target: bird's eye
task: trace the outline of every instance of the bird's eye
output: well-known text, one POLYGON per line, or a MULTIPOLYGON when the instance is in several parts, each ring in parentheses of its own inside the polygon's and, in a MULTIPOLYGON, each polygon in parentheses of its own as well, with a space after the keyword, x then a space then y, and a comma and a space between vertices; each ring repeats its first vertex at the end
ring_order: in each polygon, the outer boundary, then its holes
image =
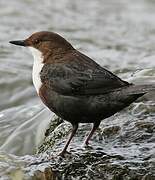
POLYGON ((38 44, 40 42, 37 38, 34 42, 36 44, 38 44))

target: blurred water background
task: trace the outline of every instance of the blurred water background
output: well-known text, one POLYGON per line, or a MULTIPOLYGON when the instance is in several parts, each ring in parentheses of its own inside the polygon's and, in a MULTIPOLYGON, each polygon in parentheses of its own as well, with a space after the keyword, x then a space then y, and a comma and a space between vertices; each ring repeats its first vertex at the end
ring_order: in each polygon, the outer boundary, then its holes
MULTIPOLYGON (((44 30, 53 31, 59 33, 71 42, 75 47, 95 60, 99 63, 124 79, 140 84, 150 84, 155 83, 155 1, 153 0, 101 0, 91 0, 87 1, 81 0, 76 1, 70 0, 15 0, 8 1, 4 0, 0 0, 0 90, 0 149, 2 153, 0 153, 0 170, 1 172, 9 154, 19 155, 34 154, 43 137, 45 130, 54 115, 46 109, 38 97, 32 84, 31 74, 32 70, 33 59, 28 49, 14 46, 8 43, 11 40, 24 39, 34 32, 44 30)), ((149 102, 144 102, 142 107, 140 102, 133 105, 129 113, 143 116, 149 105, 149 116, 155 119, 155 113, 154 102, 155 98, 153 95, 149 102)))

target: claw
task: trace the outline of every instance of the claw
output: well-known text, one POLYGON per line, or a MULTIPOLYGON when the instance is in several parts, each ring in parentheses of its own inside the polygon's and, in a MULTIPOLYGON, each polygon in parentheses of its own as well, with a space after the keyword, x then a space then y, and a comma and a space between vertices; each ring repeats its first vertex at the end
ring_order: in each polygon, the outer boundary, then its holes
POLYGON ((57 155, 63 157, 64 158, 66 154, 69 154, 70 156, 71 153, 67 151, 62 151, 57 155))

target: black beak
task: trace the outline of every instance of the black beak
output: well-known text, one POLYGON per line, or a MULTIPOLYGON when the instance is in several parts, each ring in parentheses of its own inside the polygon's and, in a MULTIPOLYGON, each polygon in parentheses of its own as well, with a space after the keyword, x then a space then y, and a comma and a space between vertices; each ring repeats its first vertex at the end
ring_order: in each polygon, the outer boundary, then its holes
POLYGON ((15 41, 9 41, 9 43, 16 45, 22 46, 26 46, 26 44, 24 40, 19 40, 15 41))

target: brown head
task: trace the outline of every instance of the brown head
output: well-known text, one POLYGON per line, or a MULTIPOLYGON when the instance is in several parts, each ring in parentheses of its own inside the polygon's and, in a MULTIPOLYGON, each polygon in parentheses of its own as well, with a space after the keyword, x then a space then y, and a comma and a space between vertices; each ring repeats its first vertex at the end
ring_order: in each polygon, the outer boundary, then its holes
POLYGON ((46 60, 50 54, 51 55, 53 56, 53 57, 66 52, 69 50, 73 50, 74 49, 71 44, 62 37, 59 35, 55 33, 46 31, 40 31, 42 32, 37 32, 31 35, 31 36, 24 40, 10 41, 10 43, 21 46, 30 47, 39 50, 44 57, 46 60))

